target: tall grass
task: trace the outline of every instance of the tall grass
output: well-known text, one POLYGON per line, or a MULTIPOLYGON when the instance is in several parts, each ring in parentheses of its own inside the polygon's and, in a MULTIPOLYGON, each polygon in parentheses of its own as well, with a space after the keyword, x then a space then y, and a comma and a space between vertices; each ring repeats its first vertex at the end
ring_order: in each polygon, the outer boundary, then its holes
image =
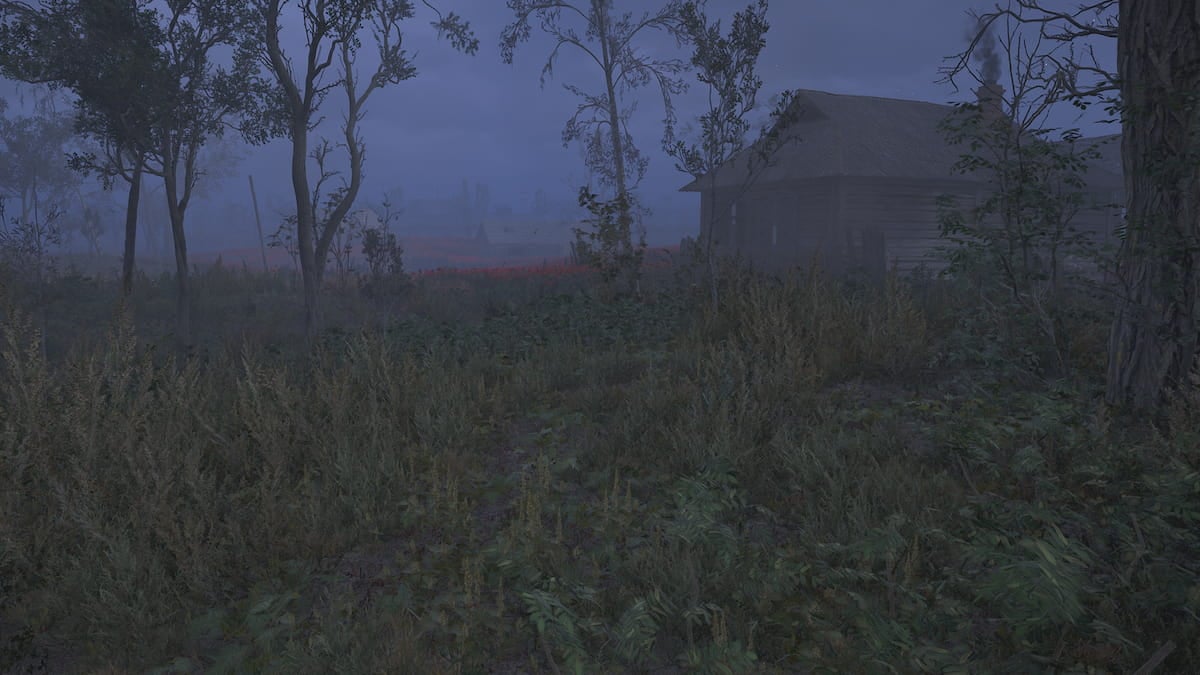
MULTIPOLYGON (((414 290, 443 313, 408 312, 373 324, 351 314, 310 354, 283 343, 269 304, 238 316, 239 332, 210 326, 222 345, 183 363, 149 348, 155 308, 149 297, 109 321, 104 332, 47 360, 31 325, 15 308, 6 314, 0 380, 0 561, 4 667, 26 667, 40 658, 63 670, 300 672, 632 672, 677 667, 696 672, 1112 672, 1133 670, 1167 639, 1177 646, 1159 672, 1185 672, 1200 654, 1200 517, 1199 426, 1181 404, 1170 438, 1138 431, 1095 406, 1098 374, 1071 380, 1006 377, 1001 370, 1031 365, 987 356, 992 333, 954 289, 928 292, 894 277, 881 286, 854 288, 810 272, 777 279, 728 273, 720 309, 664 285, 651 302, 600 303, 585 292, 511 292, 510 304, 449 316, 449 300, 472 307, 475 288, 414 290)), ((198 282, 201 306, 228 308, 269 297, 274 280, 226 276, 198 282)))

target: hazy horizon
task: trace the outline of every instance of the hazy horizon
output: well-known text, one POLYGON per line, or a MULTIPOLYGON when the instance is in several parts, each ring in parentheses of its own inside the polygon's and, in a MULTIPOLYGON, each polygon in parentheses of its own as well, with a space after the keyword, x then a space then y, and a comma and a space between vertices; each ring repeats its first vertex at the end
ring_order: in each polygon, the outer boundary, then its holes
MULTIPOLYGON (((475 222, 435 222, 438 202, 458 199, 465 187, 473 202, 480 186, 486 186, 490 217, 508 210, 511 219, 538 218, 546 222, 569 221, 584 215, 575 205, 576 192, 587 180, 579 148, 561 146, 561 128, 576 108, 576 98, 562 88, 565 83, 592 90, 600 77, 578 54, 564 49, 545 88, 538 87, 539 74, 553 43, 539 33, 518 47, 513 65, 502 64, 497 42, 512 13, 500 1, 441 2, 469 20, 482 45, 474 57, 456 52, 430 28, 431 13, 419 4, 404 38, 419 70, 415 78, 373 93, 359 129, 366 144, 365 180, 357 203, 366 208, 391 192, 404 210, 394 226, 401 238, 470 236, 475 222), (540 211, 535 206, 539 189, 545 194, 540 211)), ((960 91, 938 82, 944 58, 962 51, 969 23, 966 10, 990 8, 991 2, 949 3, 931 0, 896 3, 883 0, 788 2, 775 0, 767 13, 771 27, 758 69, 763 82, 755 128, 765 120, 773 95, 794 88, 946 103, 973 98, 966 81, 960 91)), ((289 173, 289 143, 281 139, 260 147, 244 146, 231 132, 227 149, 242 159, 222 162, 201 183, 186 220, 189 252, 202 253, 259 246, 247 176, 254 178, 265 235, 270 233, 294 206, 289 173)), ((698 195, 677 192, 689 180, 660 149, 662 104, 655 88, 640 89, 631 129, 638 147, 649 157, 649 169, 636 194, 652 212, 645 220, 650 244, 666 246, 699 229, 698 195)), ((125 192, 120 182, 107 197, 86 186, 82 194, 107 205, 104 251, 120 252, 125 192)), ((701 111, 706 95, 689 72, 690 91, 675 100, 680 128, 685 130, 701 111)), ((1104 113, 1094 110, 1081 120, 1069 106, 1050 119, 1053 126, 1080 127, 1086 136, 1112 132, 1095 123, 1104 113)), ((661 56, 689 57, 668 35, 648 34, 639 47, 661 56)), ((325 122, 311 135, 335 138, 341 118, 336 90, 328 98, 325 122)), ((725 21, 747 5, 747 0, 710 0, 709 12, 725 21)), ((149 179, 142 206, 149 215, 163 209, 158 179, 149 179)), ((162 233, 139 232, 139 256, 151 257, 163 246, 162 233)), ((16 84, 6 81, 1 96, 10 101, 9 115, 22 110, 16 84)), ((284 25, 293 42, 285 47, 294 55, 302 45, 303 31, 284 25)), ((1112 45, 1100 45, 1102 64, 1113 62, 1112 45)), ((617 9, 639 12, 640 3, 617 1, 617 9)), ((360 58, 363 72, 371 67, 368 43, 360 58)), ((84 250, 87 246, 78 236, 69 249, 84 250)), ((344 156, 336 155, 334 166, 344 168, 344 156)))

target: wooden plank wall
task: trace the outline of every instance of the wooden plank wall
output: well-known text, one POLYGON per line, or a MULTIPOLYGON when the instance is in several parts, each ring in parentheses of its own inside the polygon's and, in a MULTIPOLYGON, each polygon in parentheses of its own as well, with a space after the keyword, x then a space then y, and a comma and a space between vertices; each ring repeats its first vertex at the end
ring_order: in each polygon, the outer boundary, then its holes
POLYGON ((747 191, 737 203, 736 224, 728 246, 721 249, 728 253, 739 253, 758 269, 777 271, 805 264, 828 245, 830 196, 828 181, 807 181, 787 187, 771 186, 747 191))
MULTIPOLYGON (((948 244, 940 235, 937 200, 940 194, 956 196, 959 208, 969 212, 982 196, 982 188, 966 181, 934 181, 915 179, 830 177, 756 188, 742 195, 737 208, 736 225, 732 227, 728 215, 717 225, 718 249, 725 254, 740 253, 759 270, 781 270, 807 266, 815 254, 826 269, 838 273, 859 269, 878 276, 895 267, 901 273, 910 273, 922 264, 933 273, 947 266, 936 250, 948 244)), ((1075 227, 1096 233, 1101 241, 1115 242, 1112 232, 1120 218, 1108 206, 1080 211, 1074 222, 1075 227)), ((709 202, 701 192, 701 237, 708 223, 709 202)), ((733 192, 718 193, 716 207, 725 211, 733 192)), ((1106 203, 1119 200, 1117 194, 1094 195, 1093 202, 1106 203)))
POLYGON ((798 183, 790 190, 776 190, 777 218, 779 223, 778 242, 774 252, 780 266, 786 268, 807 267, 815 256, 827 260, 832 242, 829 237, 829 214, 835 202, 831 181, 815 180, 798 183))
POLYGON ((941 193, 957 195, 959 208, 969 209, 975 204, 975 188, 962 183, 923 181, 907 179, 880 179, 848 178, 844 181, 845 197, 838 224, 848 243, 847 262, 853 266, 866 266, 869 273, 879 274, 894 267, 901 273, 910 273, 921 264, 936 272, 946 266, 936 255, 936 248, 945 244, 940 234, 937 199, 941 193), (880 233, 883 239, 885 270, 871 269, 870 253, 873 244, 877 245, 880 233))

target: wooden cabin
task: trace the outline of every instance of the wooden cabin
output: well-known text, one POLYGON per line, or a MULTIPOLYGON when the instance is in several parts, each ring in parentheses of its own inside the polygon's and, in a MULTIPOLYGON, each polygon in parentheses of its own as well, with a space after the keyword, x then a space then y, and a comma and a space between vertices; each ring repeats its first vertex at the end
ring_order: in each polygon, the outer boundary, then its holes
MULTIPOLYGON (((780 272, 818 260, 823 269, 838 273, 860 270, 879 275, 894 266, 906 274, 922 264, 933 272, 945 266, 935 250, 946 243, 940 236, 937 200, 940 195, 951 195, 964 210, 971 209, 991 191, 985 178, 957 173, 953 168, 968 147, 949 143, 938 126, 955 107, 925 102, 800 90, 795 99, 796 121, 780 134, 784 141, 765 166, 757 158, 756 148, 749 148, 710 174, 693 181, 680 190, 700 193, 700 243, 705 242, 710 225, 715 226, 715 245, 720 254, 739 254, 757 269, 780 272)), ((1111 205, 1123 201, 1119 135, 1099 139, 1101 158, 1088 164, 1086 208, 1072 219, 1072 226, 1092 233, 1101 241, 1111 238, 1121 216, 1111 205)))

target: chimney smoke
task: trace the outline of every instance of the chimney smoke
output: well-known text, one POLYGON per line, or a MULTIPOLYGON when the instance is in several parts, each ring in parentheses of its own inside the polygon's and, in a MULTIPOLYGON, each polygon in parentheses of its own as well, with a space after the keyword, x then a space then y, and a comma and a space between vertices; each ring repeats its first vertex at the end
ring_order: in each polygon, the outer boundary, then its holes
POLYGON ((1006 117, 1004 109, 1004 100, 1005 88, 997 82, 985 83, 975 90, 977 101, 985 122, 989 124, 1006 117))

